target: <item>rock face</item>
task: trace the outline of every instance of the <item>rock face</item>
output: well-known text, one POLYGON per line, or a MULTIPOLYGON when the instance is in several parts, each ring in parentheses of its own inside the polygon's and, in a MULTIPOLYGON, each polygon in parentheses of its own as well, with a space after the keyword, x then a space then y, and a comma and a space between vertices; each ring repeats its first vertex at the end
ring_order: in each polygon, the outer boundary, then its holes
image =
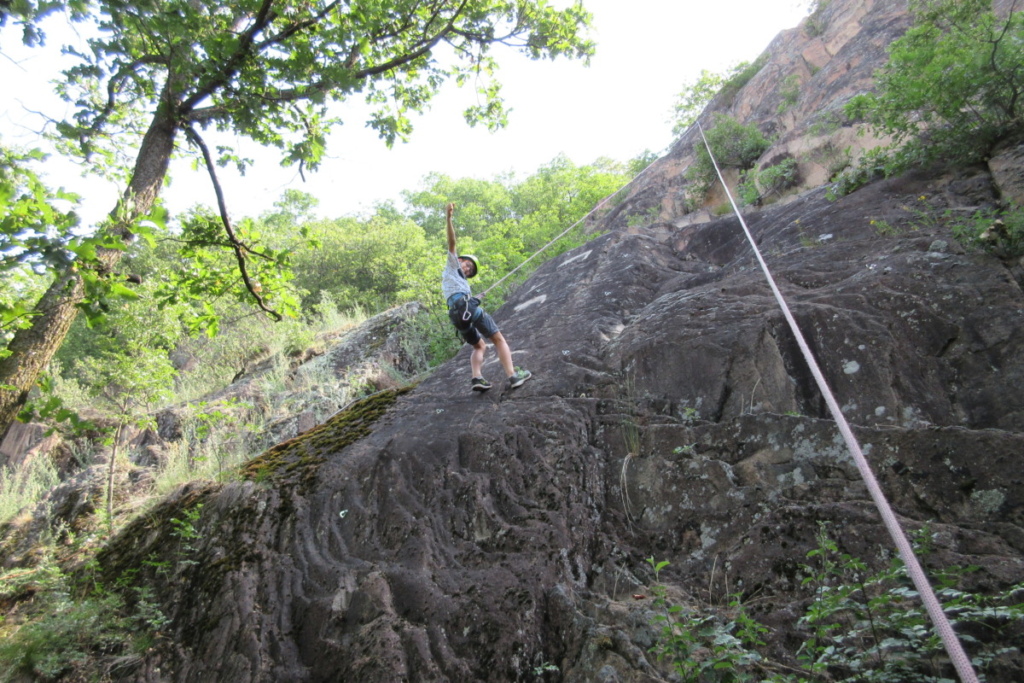
MULTIPOLYGON (((651 654, 650 601, 632 601, 652 580, 644 558, 668 559, 670 583, 692 594, 739 586, 760 596, 763 621, 774 624, 781 653, 796 637, 794 604, 802 600, 794 571, 814 546, 818 520, 833 522, 843 549, 872 559, 891 545, 734 218, 678 229, 667 240, 615 230, 545 265, 496 313, 519 363, 536 373, 523 387, 471 394, 466 351, 407 394, 386 393, 253 461, 240 483, 183 492, 121 537, 102 560, 112 576, 156 552, 174 563, 177 543, 155 519, 180 517, 180 509, 202 502, 201 543, 168 583, 164 604, 174 618, 174 649, 153 657, 140 679, 264 681, 530 680, 536 667, 552 662, 564 680, 661 680, 651 654)), ((915 177, 876 183, 832 204, 818 191, 747 218, 831 386, 896 510, 910 531, 927 522, 937 534, 932 562, 980 565, 978 589, 1004 587, 1024 578, 1024 393, 1024 294, 999 260, 960 248, 939 217, 947 210, 975 206, 988 175, 966 178, 915 177), (877 221, 886 221, 895 234, 878 236, 877 221)), ((484 370, 496 380, 501 370, 493 360, 484 370)))
MULTIPOLYGON (((147 681, 658 681, 670 676, 648 651, 655 641, 647 557, 671 562, 658 579, 695 602, 722 603, 734 589, 757 598, 758 619, 774 627, 769 643, 778 660, 789 663, 805 634, 796 623, 809 597, 801 589, 799 568, 815 546, 819 521, 831 522, 839 547, 876 565, 893 548, 735 218, 696 220, 674 198, 685 153, 682 141, 624 206, 605 218, 606 234, 544 265, 494 313, 520 364, 536 375, 519 389, 470 393, 468 349, 410 391, 385 390, 250 462, 237 483, 184 488, 120 536, 100 558, 109 579, 139 567, 173 620, 164 644, 148 654, 134 677, 147 681), (184 547, 167 521, 197 508, 199 539, 184 547), (660 222, 626 230, 625 213, 645 203, 662 207, 660 222), (154 557, 174 568, 156 574, 154 557)), ((928 524, 935 538, 929 565, 977 565, 973 589, 1002 590, 1024 577, 1024 295, 1011 270, 997 258, 963 248, 951 235, 956 216, 997 203, 1001 192, 987 168, 958 173, 930 172, 872 184, 833 203, 821 188, 746 214, 747 222, 895 510, 909 532, 928 524)), ((901 3, 836 1, 826 5, 838 18, 818 37, 781 36, 823 72, 866 74, 904 20, 901 3)), ((987 680, 1012 681, 1024 677, 1018 649, 987 680)), ((824 110, 851 86, 836 86, 808 108, 824 110)), ((484 371, 494 381, 502 374, 492 355, 484 371)))

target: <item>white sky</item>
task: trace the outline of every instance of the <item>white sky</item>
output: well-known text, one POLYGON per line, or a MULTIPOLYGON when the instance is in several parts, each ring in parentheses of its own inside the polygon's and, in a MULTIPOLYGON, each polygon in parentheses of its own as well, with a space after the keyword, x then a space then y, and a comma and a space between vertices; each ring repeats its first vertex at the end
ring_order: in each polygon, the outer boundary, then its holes
MULTIPOLYGON (((504 97, 511 110, 509 127, 496 133, 467 127, 460 112, 476 98, 469 88, 446 87, 425 116, 412 119, 415 129, 408 144, 399 143, 390 151, 350 108, 340 112, 348 121, 330 136, 327 158, 319 171, 302 181, 295 167, 281 168, 274 153, 263 153, 236 143, 249 156, 257 157, 258 163, 243 179, 227 169, 219 170, 229 209, 234 217, 255 216, 270 208, 287 188, 299 189, 320 199, 319 213, 329 218, 368 211, 377 200, 398 199, 400 191, 418 189, 426 173, 438 172, 454 177, 491 178, 509 170, 524 178, 562 152, 579 166, 603 157, 624 161, 645 151, 663 152, 671 142, 670 110, 683 84, 694 80, 703 68, 717 72, 759 55, 779 31, 796 26, 808 12, 808 0, 583 0, 593 15, 597 52, 589 68, 569 60, 534 62, 507 51, 493 51, 500 61, 504 97)), ((20 35, 9 26, 0 35, 0 135, 6 144, 42 146, 33 132, 42 126, 36 110, 58 117, 66 116, 64 105, 52 95, 46 82, 55 76, 53 54, 59 44, 55 29, 46 49, 20 50, 20 35)), ((113 208, 120 189, 95 179, 82 179, 58 159, 51 159, 45 167, 52 183, 87 196, 81 212, 87 226, 113 208)), ((162 192, 167 206, 175 213, 198 203, 213 205, 216 199, 205 172, 193 172, 187 163, 177 163, 171 168, 172 184, 162 192)))

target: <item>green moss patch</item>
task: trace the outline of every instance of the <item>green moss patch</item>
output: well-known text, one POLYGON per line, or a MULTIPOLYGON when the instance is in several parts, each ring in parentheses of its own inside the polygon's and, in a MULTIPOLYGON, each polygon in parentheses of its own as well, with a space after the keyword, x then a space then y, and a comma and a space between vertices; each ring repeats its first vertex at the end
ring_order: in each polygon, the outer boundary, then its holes
POLYGON ((370 433, 372 426, 395 402, 399 396, 413 388, 407 387, 402 389, 381 391, 358 401, 321 424, 294 438, 277 445, 241 466, 240 473, 243 478, 258 482, 273 481, 277 483, 292 482, 311 485, 319 467, 326 459, 327 454, 337 452, 370 433))

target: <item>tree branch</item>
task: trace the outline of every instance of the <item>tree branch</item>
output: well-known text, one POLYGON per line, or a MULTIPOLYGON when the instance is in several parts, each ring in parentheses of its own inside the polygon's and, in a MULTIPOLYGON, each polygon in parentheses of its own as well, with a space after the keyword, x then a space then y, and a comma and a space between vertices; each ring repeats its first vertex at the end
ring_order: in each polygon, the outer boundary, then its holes
POLYGON ((188 126, 184 130, 188 139, 200 148, 216 193, 221 220, 230 242, 241 275, 246 288, 257 302, 258 306, 277 321, 281 320, 283 316, 275 310, 267 306, 262 296, 249 275, 245 256, 248 251, 242 242, 238 240, 234 233, 227 211, 222 189, 216 174, 214 161, 205 142, 192 127, 188 126))

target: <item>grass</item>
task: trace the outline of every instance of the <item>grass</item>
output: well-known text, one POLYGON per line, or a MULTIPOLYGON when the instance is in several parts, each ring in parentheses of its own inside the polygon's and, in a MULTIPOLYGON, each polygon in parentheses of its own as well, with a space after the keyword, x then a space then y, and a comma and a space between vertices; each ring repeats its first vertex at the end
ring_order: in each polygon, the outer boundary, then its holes
POLYGON ((48 491, 60 483, 59 474, 47 456, 30 457, 26 463, 14 467, 7 465, 0 467, 0 524, 8 522, 24 509, 34 507, 48 491))

